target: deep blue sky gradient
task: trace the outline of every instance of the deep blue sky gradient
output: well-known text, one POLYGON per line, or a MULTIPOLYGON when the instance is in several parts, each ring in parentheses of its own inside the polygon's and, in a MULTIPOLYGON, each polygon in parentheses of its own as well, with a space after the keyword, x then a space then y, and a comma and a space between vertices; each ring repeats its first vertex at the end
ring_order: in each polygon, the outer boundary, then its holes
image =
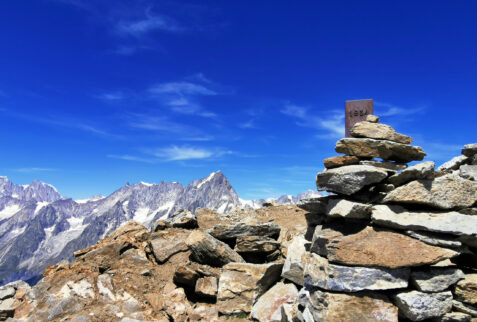
POLYGON ((409 135, 439 164, 458 154, 462 145, 476 141, 477 107, 477 1, 207 1, 17 0, 1 2, 0 7, 0 140, 1 147, 0 172, 16 183, 25 184, 37 179, 53 184, 65 196, 82 199, 95 194, 108 194, 125 183, 175 181, 185 184, 219 169, 228 177, 242 198, 251 199, 298 193, 314 187, 314 175, 323 169, 322 159, 334 155, 334 143, 343 135, 344 100, 374 97, 376 114, 399 131, 409 135))

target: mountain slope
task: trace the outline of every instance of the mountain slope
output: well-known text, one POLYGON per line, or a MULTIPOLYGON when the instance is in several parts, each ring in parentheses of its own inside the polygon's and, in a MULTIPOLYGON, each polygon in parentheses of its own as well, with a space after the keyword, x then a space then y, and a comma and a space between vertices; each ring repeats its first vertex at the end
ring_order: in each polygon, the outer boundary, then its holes
MULTIPOLYGON (((221 171, 216 171, 205 178, 195 180, 185 187, 178 183, 163 182, 156 184, 141 183, 132 185, 127 184, 108 196, 76 201, 62 197, 55 188, 47 184, 37 181, 25 186, 15 185, 4 177, 0 177, 0 251, 0 285, 13 280, 22 279, 34 283, 42 273, 45 267, 65 259, 70 260, 74 251, 90 246, 128 221, 132 219, 149 227, 160 218, 169 216, 178 209, 187 209, 193 212, 198 208, 206 208, 222 213, 230 212, 238 207, 259 208, 262 202, 241 200, 230 183, 221 171)), ((288 198, 281 197, 278 202, 296 202, 296 197, 288 198)))

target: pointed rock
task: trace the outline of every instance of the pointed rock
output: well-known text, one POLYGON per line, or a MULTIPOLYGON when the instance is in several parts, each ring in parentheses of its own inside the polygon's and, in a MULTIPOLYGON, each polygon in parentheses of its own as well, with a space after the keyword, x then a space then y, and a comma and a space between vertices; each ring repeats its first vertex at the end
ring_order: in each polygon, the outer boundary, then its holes
POLYGON ((354 125, 350 130, 350 134, 354 137, 359 138, 367 138, 381 140, 387 140, 399 143, 405 144, 409 144, 413 141, 411 137, 401 134, 397 133, 393 128, 388 125, 368 122, 359 122, 354 125))
POLYGON ((383 181, 387 176, 387 172, 383 169, 376 168, 371 166, 361 165, 352 165, 348 166, 344 166, 339 168, 327 170, 318 174, 316 180, 318 190, 325 190, 346 195, 350 195, 357 192, 363 188, 363 187, 383 181))
POLYGON ((326 250, 327 257, 330 262, 348 265, 359 266, 375 266, 392 268, 409 267, 433 264, 445 259, 451 258, 459 254, 454 251, 428 245, 412 238, 394 232, 379 230, 373 227, 368 227, 356 234, 333 238, 328 242, 323 243, 326 250))
POLYGON ((405 288, 408 286, 408 282, 410 270, 406 268, 402 269, 377 268, 359 267, 352 267, 330 264, 328 260, 315 254, 310 254, 310 257, 306 263, 304 274, 305 286, 318 287, 329 291, 348 292, 354 292, 366 290, 383 290, 405 288))
POLYGON ((271 288, 257 300, 252 309, 251 314, 253 318, 259 321, 282 322, 282 306, 285 304, 293 304, 298 294, 298 290, 294 284, 286 284, 279 282, 271 288))
POLYGON ((272 285, 280 278, 280 274, 283 264, 275 263, 263 264, 235 263, 231 263, 224 266, 224 270, 219 280, 217 300, 217 305, 219 312, 227 315, 241 313, 249 313, 257 298, 261 296, 272 285))
POLYGON ((192 231, 186 241, 186 243, 192 252, 192 258, 199 263, 206 264, 216 267, 220 267, 228 263, 235 262, 244 262, 243 258, 226 244, 218 240, 206 233, 199 231, 192 231))
POLYGON ((372 139, 352 138, 346 138, 338 141, 334 150, 338 153, 342 153, 353 156, 362 157, 373 157, 405 163, 413 161, 420 161, 426 156, 421 147, 407 145, 390 141, 384 141, 372 139))
POLYGON ((405 317, 413 321, 420 321, 432 318, 437 318, 451 311, 452 307, 452 295, 451 291, 438 293, 424 293, 416 291, 411 291, 400 293, 394 296, 395 302, 405 317))
POLYGON ((467 180, 455 175, 450 174, 431 180, 421 180, 413 181, 390 192, 382 201, 386 203, 392 203, 415 204, 429 206, 444 209, 458 209, 470 207, 477 202, 477 182, 467 180))

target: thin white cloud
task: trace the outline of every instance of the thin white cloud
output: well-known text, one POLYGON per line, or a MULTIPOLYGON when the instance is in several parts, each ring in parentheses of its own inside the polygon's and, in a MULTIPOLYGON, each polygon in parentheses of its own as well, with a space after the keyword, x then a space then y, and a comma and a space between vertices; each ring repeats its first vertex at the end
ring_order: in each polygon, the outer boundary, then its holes
POLYGON ((96 98, 107 101, 117 101, 122 100, 125 98, 125 94, 119 91, 117 92, 108 92, 97 95, 96 94, 96 98))
POLYGON ((334 111, 329 111, 325 114, 329 115, 325 118, 316 116, 308 108, 288 103, 279 111, 283 114, 297 119, 296 125, 303 127, 313 128, 318 130, 325 131, 325 133, 320 133, 315 136, 317 137, 334 139, 343 137, 345 125, 344 124, 344 113, 336 110, 334 111))
POLYGON ((165 116, 157 117, 141 114, 129 115, 130 120, 128 125, 134 128, 144 130, 161 132, 170 133, 187 136, 194 135, 199 135, 201 134, 199 130, 193 127, 177 122, 171 120, 165 116))
POLYGON ((149 92, 153 94, 175 94, 181 97, 188 95, 203 95, 207 96, 212 95, 217 95, 216 92, 202 85, 184 81, 179 82, 170 82, 158 84, 150 88, 149 92))
POLYGON ((257 128, 256 124, 255 123, 256 120, 252 118, 252 119, 249 120, 245 122, 241 123, 238 124, 238 127, 244 129, 253 129, 257 128))
POLYGON ((126 154, 124 155, 120 155, 110 154, 106 156, 109 158, 111 158, 129 161, 135 161, 147 163, 153 163, 156 161, 154 160, 149 158, 145 158, 131 155, 126 154))
POLYGON ((45 172, 49 172, 58 171, 58 169, 52 168, 31 167, 30 167, 27 167, 23 168, 11 169, 14 171, 22 173, 28 173, 45 172))
POLYGON ((142 19, 138 20, 130 21, 126 21, 122 20, 118 22, 116 26, 117 32, 123 35, 128 35, 136 37, 140 37, 150 32, 155 31, 178 32, 182 32, 186 29, 181 26, 175 21, 169 17, 162 15, 151 15, 150 12, 146 12, 146 17, 142 19))
POLYGON ((401 107, 388 103, 378 101, 374 101, 374 105, 379 108, 375 109, 375 114, 381 117, 391 116, 395 116, 397 115, 402 116, 406 116, 421 113, 425 111, 427 107, 426 106, 422 106, 405 108, 401 107))

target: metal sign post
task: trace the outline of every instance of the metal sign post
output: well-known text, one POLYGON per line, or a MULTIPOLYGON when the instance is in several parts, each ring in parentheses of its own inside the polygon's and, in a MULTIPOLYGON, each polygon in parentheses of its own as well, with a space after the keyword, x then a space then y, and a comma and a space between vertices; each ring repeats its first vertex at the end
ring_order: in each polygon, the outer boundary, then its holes
POLYGON ((350 137, 350 130, 353 126, 355 124, 362 121, 366 120, 367 115, 374 113, 373 103, 373 99, 366 99, 362 100, 351 100, 345 102, 345 114, 346 112, 345 120, 345 125, 346 137, 350 137))

